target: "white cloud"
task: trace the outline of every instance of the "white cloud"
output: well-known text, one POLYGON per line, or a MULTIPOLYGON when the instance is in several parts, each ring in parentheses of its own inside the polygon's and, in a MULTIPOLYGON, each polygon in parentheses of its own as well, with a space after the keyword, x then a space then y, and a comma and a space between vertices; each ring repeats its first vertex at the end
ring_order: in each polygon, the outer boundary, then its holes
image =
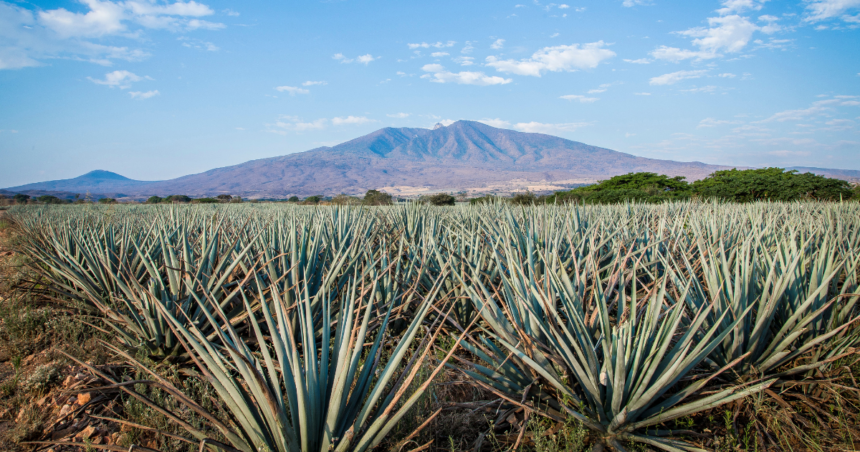
POLYGON ((370 54, 359 56, 355 58, 349 58, 345 57, 342 53, 336 53, 332 58, 341 62, 342 63, 347 64, 355 62, 362 63, 366 65, 373 61, 377 60, 382 57, 374 57, 370 54))
POLYGON ((650 96, 651 94, 652 93, 644 92, 640 92, 638 93, 634 93, 634 95, 641 96, 650 96))
POLYGON ((804 18, 804 21, 811 22, 817 22, 838 17, 851 21, 852 17, 843 15, 851 10, 860 8, 860 0, 812 0, 806 5, 807 14, 804 18))
POLYGON ((623 61, 628 63, 635 64, 650 64, 651 62, 649 59, 645 58, 641 58, 639 59, 624 59, 623 61))
POLYGON ((473 43, 470 41, 466 41, 464 46, 461 50, 462 55, 463 54, 467 54, 471 53, 474 49, 473 43))
POLYGON ((40 24, 55 32, 60 38, 79 37, 100 37, 105 35, 116 34, 126 30, 123 20, 125 13, 125 8, 112 2, 104 2, 96 0, 90 0, 85 3, 90 10, 85 13, 74 13, 62 8, 51 10, 39 11, 38 16, 40 24))
POLYGON ((459 57, 453 58, 452 61, 461 65, 462 66, 470 66, 474 64, 474 57, 461 56, 459 57))
POLYGON ((355 59, 358 63, 362 63, 366 65, 375 60, 380 58, 374 58, 371 54, 367 54, 365 55, 359 56, 355 59))
POLYGON ((310 92, 309 90, 301 88, 289 86, 279 86, 274 89, 280 92, 286 92, 293 96, 297 94, 309 94, 310 92))
POLYGON ((158 90, 151 90, 153 91, 141 92, 129 92, 130 96, 134 99, 141 99, 141 100, 150 98, 161 94, 158 90))
POLYGON ((768 0, 726 0, 722 2, 723 8, 717 10, 718 14, 724 15, 743 12, 747 10, 761 10, 763 6, 768 0))
POLYGON ((112 87, 117 87, 121 89, 126 89, 130 87, 133 82, 137 82, 146 79, 153 80, 149 77, 142 77, 125 70, 118 70, 106 74, 104 80, 96 79, 89 77, 87 78, 92 82, 100 85, 104 85, 112 87))
POLYGON ((788 110, 776 113, 770 117, 757 122, 762 123, 773 122, 800 121, 808 118, 812 116, 816 116, 826 112, 832 108, 826 106, 841 103, 842 101, 838 99, 828 99, 814 102, 811 107, 803 109, 788 110))
POLYGON ((569 5, 565 4, 561 4, 557 7, 560 9, 565 9, 569 8, 569 5))
POLYGON ((492 127, 501 128, 510 128, 512 124, 508 121, 497 118, 493 119, 487 118, 485 119, 481 119, 477 121, 488 125, 492 127))
POLYGON ((237 17, 240 16, 240 13, 235 11, 228 8, 229 9, 226 9, 222 10, 223 13, 229 16, 237 17))
POLYGON ((411 115, 409 113, 405 113, 401 112, 400 113, 390 114, 385 115, 392 118, 402 119, 406 118, 411 115))
MULTIPOLYGON (((581 103, 591 103, 596 102, 600 98, 588 97, 581 95, 564 95, 559 98, 572 101, 577 101, 581 103)), ((605 91, 604 89, 600 91, 605 91)))
POLYGON ((717 77, 726 78, 735 78, 736 76, 735 74, 731 73, 722 73, 717 75, 719 76, 717 77))
POLYGON ((325 81, 306 81, 302 83, 302 86, 314 86, 319 85, 321 86, 329 84, 325 81))
POLYGON ((430 54, 432 55, 431 56, 435 58, 439 58, 450 55, 446 52, 434 52, 430 54))
POLYGON ((370 123, 376 121, 365 117, 348 116, 346 117, 334 117, 331 121, 333 125, 337 126, 341 125, 356 124, 361 124, 370 123))
POLYGON ((798 151, 780 150, 775 151, 771 151, 767 154, 781 157, 804 156, 809 156, 811 152, 805 151, 798 151))
POLYGON ((701 120, 697 128, 704 128, 715 127, 720 125, 737 124, 741 124, 741 121, 723 120, 718 120, 709 117, 701 120))
POLYGON ((551 37, 549 38, 554 38, 560 36, 560 33, 557 32, 553 34, 549 36, 551 37))
POLYGON ((589 126, 593 123, 564 123, 550 124, 535 122, 530 122, 526 123, 517 123, 513 125, 513 128, 521 132, 550 134, 564 132, 572 132, 583 127, 589 126))
POLYGON ((322 130, 327 126, 329 121, 325 118, 321 118, 310 122, 306 122, 295 116, 281 116, 272 124, 265 124, 268 132, 284 135, 289 131, 302 132, 316 130, 322 130))
POLYGON ((451 83, 484 86, 505 84, 513 82, 512 80, 496 76, 488 76, 481 72, 474 72, 464 71, 457 73, 448 71, 441 64, 429 64, 422 67, 423 71, 431 73, 420 76, 436 83, 451 83))
POLYGON ((707 59, 716 57, 717 55, 712 53, 689 50, 665 46, 660 46, 649 54, 656 59, 668 61, 677 63, 683 60, 692 58, 707 59))
MULTIPOLYGON (((693 39, 692 44, 698 47, 697 51, 666 46, 661 46, 650 53, 653 58, 675 62, 689 59, 703 60, 721 57, 721 52, 734 53, 740 52, 749 42, 756 31, 771 33, 778 31, 780 27, 772 22, 762 28, 750 22, 748 18, 737 15, 707 18, 709 27, 698 27, 676 33, 693 39)), ((759 3, 744 0, 732 0, 723 3, 728 6, 720 11, 733 11, 738 9, 754 7, 759 3)))
POLYGON ((504 46, 505 40, 503 39, 498 39, 492 43, 490 47, 492 49, 502 49, 504 46))
POLYGON ((705 53, 715 53, 722 51, 733 53, 739 52, 747 44, 758 27, 746 18, 738 15, 708 18, 709 28, 700 27, 687 30, 678 34, 690 37, 694 37, 693 44, 699 47, 705 53))
POLYGON ((648 0, 624 0, 622 4, 625 7, 632 7, 638 5, 648 5, 650 4, 648 0))
POLYGON ((690 89, 682 90, 680 91, 687 92, 696 93, 700 92, 711 93, 717 90, 717 86, 709 85, 705 86, 692 88, 690 89))
POLYGON ((453 47, 456 43, 455 41, 446 41, 448 42, 425 43, 427 42, 415 43, 411 43, 407 44, 409 49, 428 48, 432 47, 437 48, 453 47))
POLYGON ((198 49, 215 52, 221 50, 216 45, 210 42, 189 38, 185 36, 182 36, 178 38, 184 47, 198 49))
MULTIPOLYGON (((64 58, 110 66, 114 60, 140 61, 151 55, 145 51, 122 46, 110 46, 91 41, 92 39, 112 37, 133 38, 137 43, 147 40, 142 29, 166 29, 173 32, 184 32, 202 28, 213 29, 223 28, 223 24, 203 21, 197 18, 215 13, 208 6, 192 1, 187 2, 157 3, 144 0, 119 2, 96 0, 81 0, 83 12, 72 12, 64 8, 31 10, 0 1, 0 40, 3 44, 0 48, 0 69, 14 69, 41 65, 39 60, 64 58)), ((215 50, 218 46, 200 41, 200 48, 215 50)))
POLYGON ((650 85, 671 85, 683 80, 699 78, 705 74, 708 70, 696 70, 692 71, 678 71, 651 78, 649 82, 650 85))
POLYGON ((599 88, 597 89, 592 89, 587 91, 587 94, 596 94, 601 93, 606 91, 607 90, 603 88, 599 88))
POLYGON ((602 40, 594 43, 565 45, 544 48, 534 53, 529 60, 500 60, 492 56, 486 58, 486 65, 493 67, 498 71, 503 72, 540 77, 542 72, 550 71, 554 72, 565 71, 574 71, 578 69, 588 69, 597 67, 601 62, 616 55, 612 50, 604 48, 605 44, 602 40))

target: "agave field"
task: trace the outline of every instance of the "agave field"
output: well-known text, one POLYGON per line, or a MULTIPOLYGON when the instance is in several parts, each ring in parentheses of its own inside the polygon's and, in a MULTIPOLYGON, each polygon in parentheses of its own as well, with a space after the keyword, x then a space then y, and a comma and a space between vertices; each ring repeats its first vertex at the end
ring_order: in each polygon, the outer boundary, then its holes
MULTIPOLYGON (((140 366, 146 378, 111 383, 180 426, 191 448, 234 451, 364 451, 376 448, 447 449, 447 444, 421 445, 392 435, 442 375, 453 376, 496 401, 494 414, 510 432, 509 450, 535 444, 539 436, 525 433, 530 421, 583 428, 593 449, 703 451, 704 414, 721 407, 736 411, 747 400, 767 400, 786 408, 799 401, 811 408, 793 415, 799 425, 826 425, 844 412, 856 412, 858 387, 852 374, 860 344, 860 203, 764 203, 738 204, 681 202, 652 205, 514 207, 502 204, 444 208, 413 204, 384 207, 311 207, 274 204, 20 208, 9 212, 24 233, 22 246, 53 302, 77 305, 83 322, 104 332, 111 352, 140 366), (209 384, 221 408, 216 413, 141 362, 167 364, 209 384), (193 421, 147 396, 146 387, 159 387, 199 421, 193 421)), ((762 423, 749 450, 782 450, 779 438, 762 423)), ((426 412, 412 438, 439 412, 426 412)), ((491 447, 482 432, 471 450, 491 447)))

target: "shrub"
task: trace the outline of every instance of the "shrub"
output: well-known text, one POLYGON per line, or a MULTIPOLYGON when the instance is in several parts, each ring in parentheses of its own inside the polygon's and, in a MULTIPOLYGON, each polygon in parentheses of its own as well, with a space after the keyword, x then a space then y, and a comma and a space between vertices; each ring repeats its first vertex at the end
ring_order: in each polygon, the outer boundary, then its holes
POLYGON ((216 198, 219 202, 229 202, 231 201, 233 197, 231 195, 221 194, 222 195, 217 195, 216 198))
POLYGON ((112 198, 105 197, 98 200, 98 203, 103 204, 112 204, 117 202, 116 199, 112 198))
POLYGON ((194 203, 207 204, 217 203, 221 203, 222 202, 220 199, 216 198, 206 197, 208 198, 202 198, 194 199, 190 202, 194 203))
POLYGON ((29 195, 21 194, 17 194, 13 196, 13 199, 16 204, 26 204, 30 198, 30 196, 29 195))
POLYGON ((345 194, 340 194, 331 199, 331 203, 335 205, 358 205, 362 203, 362 200, 356 197, 349 196, 345 194))
POLYGON ((157 204, 165 201, 164 200, 164 199, 160 197, 156 196, 150 196, 145 202, 145 203, 150 204, 157 204))
POLYGON ((448 194, 444 193, 436 193, 438 194, 427 196, 423 196, 418 200, 424 203, 428 203, 435 206, 451 206, 455 205, 456 199, 452 196, 448 194))
POLYGON ((296 203, 300 201, 300 199, 296 196, 291 196, 288 200, 288 202, 296 202, 296 203))
POLYGON ((380 205, 389 205, 393 204, 393 200, 391 195, 387 193, 374 190, 368 190, 365 195, 362 204, 367 205, 379 206, 380 205))
POLYGON ((513 205, 532 205, 536 203, 537 198, 534 194, 528 191, 527 192, 514 194, 510 201, 513 205))
POLYGON ((304 203, 307 204, 317 204, 322 200, 321 196, 312 196, 305 198, 304 203))
POLYGON ((183 195, 171 195, 164 199, 164 202, 171 203, 187 203, 191 201, 191 198, 187 196, 183 195))
POLYGON ((54 196, 46 195, 37 198, 35 199, 39 202, 45 204, 63 204, 66 202, 65 201, 61 199, 54 196))

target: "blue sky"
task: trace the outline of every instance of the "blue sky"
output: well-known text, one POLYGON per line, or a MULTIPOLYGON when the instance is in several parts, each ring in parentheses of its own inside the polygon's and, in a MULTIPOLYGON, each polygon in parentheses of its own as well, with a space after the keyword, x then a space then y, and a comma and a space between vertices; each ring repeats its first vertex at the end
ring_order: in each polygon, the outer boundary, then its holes
POLYGON ((405 1, 182 2, 146 0, 86 1, 0 1, 0 187, 77 176, 93 169, 108 169, 141 180, 166 179, 228 165, 331 145, 386 127, 427 127, 460 119, 480 120, 496 126, 549 134, 646 157, 750 166, 811 166, 860 170, 860 0, 716 1, 615 0, 556 3, 541 1, 405 1))

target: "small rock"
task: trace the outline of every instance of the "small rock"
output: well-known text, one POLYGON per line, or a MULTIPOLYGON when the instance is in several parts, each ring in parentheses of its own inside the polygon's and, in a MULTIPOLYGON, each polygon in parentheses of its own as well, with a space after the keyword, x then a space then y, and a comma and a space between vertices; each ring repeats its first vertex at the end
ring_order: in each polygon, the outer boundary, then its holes
POLYGON ((90 401, 92 397, 90 393, 82 393, 77 395, 77 404, 82 406, 89 402, 90 401))
POLYGON ((58 415, 59 417, 63 417, 69 414, 72 410, 72 409, 71 405, 63 405, 58 415))
POLYGON ((19 412, 17 416, 15 421, 16 423, 20 423, 23 422, 24 417, 25 413, 25 409, 23 407, 19 412))
POLYGON ((51 397, 50 395, 46 395, 38 400, 36 403, 39 407, 43 406, 51 397))
POLYGON ((88 439, 94 435, 97 431, 97 430, 94 426, 90 425, 80 432, 79 435, 84 439, 88 439))
POLYGON ((63 386, 65 386, 67 387, 74 383, 74 381, 75 381, 73 376, 70 375, 66 377, 63 382, 63 386))

